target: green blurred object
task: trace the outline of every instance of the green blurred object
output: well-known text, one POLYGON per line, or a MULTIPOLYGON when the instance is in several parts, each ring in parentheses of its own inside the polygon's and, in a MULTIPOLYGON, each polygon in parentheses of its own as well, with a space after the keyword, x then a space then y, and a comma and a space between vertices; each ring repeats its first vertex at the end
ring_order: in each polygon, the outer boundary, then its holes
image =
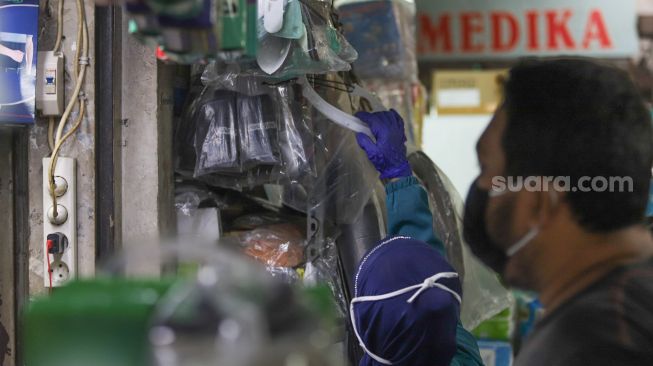
POLYGON ((512 330, 513 329, 512 310, 511 308, 507 308, 492 318, 485 321, 473 330, 472 333, 476 338, 480 339, 498 341, 503 341, 510 342, 512 330))
POLYGON ((245 55, 252 58, 256 58, 258 40, 257 37, 257 1, 247 1, 247 29, 246 40, 245 55))
POLYGON ((31 366, 141 366, 150 364, 150 349, 147 335, 149 322, 155 305, 172 284, 168 281, 144 281, 121 279, 96 279, 75 282, 55 290, 51 296, 37 299, 28 306, 24 320, 25 364, 31 366))
MULTIPOLYGON (((223 50, 240 50, 245 49, 248 29, 247 28, 247 21, 250 15, 250 10, 247 4, 247 0, 228 0, 223 2, 224 9, 220 9, 222 14, 218 22, 222 27, 220 48, 223 50)), ((254 18, 256 13, 256 6, 254 6, 254 18)))

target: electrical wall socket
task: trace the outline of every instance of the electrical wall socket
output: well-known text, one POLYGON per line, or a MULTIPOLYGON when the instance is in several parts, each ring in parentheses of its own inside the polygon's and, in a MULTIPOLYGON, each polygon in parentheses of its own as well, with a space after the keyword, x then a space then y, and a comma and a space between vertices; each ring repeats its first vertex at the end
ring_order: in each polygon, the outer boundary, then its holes
POLYGON ((52 270, 52 287, 62 286, 66 281, 76 277, 77 269, 77 248, 76 179, 76 159, 59 157, 54 170, 55 180, 58 189, 55 189, 57 195, 61 194, 57 199, 57 204, 65 209, 67 214, 66 220, 58 226, 55 222, 58 220, 51 220, 51 213, 53 202, 49 189, 49 174, 50 158, 43 158, 43 259, 44 286, 49 287, 48 261, 52 270), (46 239, 48 235, 57 232, 63 233, 68 238, 68 245, 63 254, 48 254, 46 239), (64 191, 63 184, 67 186, 64 191))

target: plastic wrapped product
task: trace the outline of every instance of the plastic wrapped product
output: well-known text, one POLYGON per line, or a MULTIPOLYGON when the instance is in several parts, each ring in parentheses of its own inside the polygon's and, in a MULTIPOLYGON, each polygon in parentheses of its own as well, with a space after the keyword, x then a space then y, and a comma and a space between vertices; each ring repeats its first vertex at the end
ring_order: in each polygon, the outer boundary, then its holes
POLYGON ((301 101, 295 95, 293 86, 289 85, 279 85, 274 90, 272 94, 272 98, 276 106, 277 118, 280 124, 279 139, 279 143, 284 176, 288 179, 293 180, 305 175, 312 175, 315 170, 311 161, 312 155, 311 151, 312 145, 312 134, 306 125, 303 113, 301 101))
POLYGON ((236 124, 236 94, 228 91, 215 91, 210 99, 198 107, 195 115, 197 126, 195 137, 195 146, 197 158, 195 173, 196 177, 223 171, 237 172, 241 170, 238 152, 238 136, 236 124))
POLYGON ((357 57, 356 51, 336 28, 331 19, 332 8, 330 3, 316 0, 300 0, 302 17, 305 29, 303 37, 296 40, 282 38, 269 34, 259 40, 259 50, 266 49, 264 58, 259 57, 258 62, 263 70, 268 70, 268 74, 277 79, 287 80, 306 74, 322 74, 337 71, 347 71, 351 69, 351 64, 357 57), (291 41, 289 50, 287 41, 291 41), (276 38, 283 40, 278 42, 276 38))
POLYGON ((339 273, 338 264, 338 251, 336 247, 336 243, 333 238, 327 237, 318 244, 321 249, 319 255, 314 259, 307 263, 303 280, 304 285, 309 286, 316 286, 320 284, 326 284, 330 288, 339 312, 342 317, 346 317, 348 313, 348 301, 345 295, 346 291, 339 273))
POLYGON ((423 152, 411 152, 408 157, 415 174, 422 182, 428 193, 436 233, 444 243, 449 261, 461 277, 464 297, 461 309, 461 322, 468 329, 473 329, 483 321, 491 318, 511 305, 513 301, 511 294, 499 281, 497 276, 474 257, 464 241, 462 235, 462 217, 463 207, 462 200, 447 177, 423 152))
MULTIPOLYGON (((378 173, 374 168, 356 142, 354 133, 335 124, 321 116, 316 116, 315 125, 319 135, 316 145, 316 160, 321 161, 317 168, 320 173, 309 191, 308 203, 309 211, 324 211, 328 214, 324 217, 334 218, 336 224, 345 224, 354 222, 363 211, 364 207, 368 204, 378 178, 378 173)), ((345 105, 343 100, 341 105, 345 105)))
POLYGON ((278 224, 265 227, 258 228, 252 231, 246 232, 239 235, 240 242, 245 248, 243 252, 270 267, 282 267, 291 268, 296 267, 304 262, 304 255, 303 244, 304 238, 301 231, 296 225, 290 224, 278 224))
POLYGON ((267 165, 279 164, 278 127, 277 129, 276 115, 272 101, 270 97, 266 95, 255 96, 239 95, 237 97, 238 126, 240 138, 240 153, 241 163, 243 167, 249 167, 262 164, 267 165))
POLYGON ((265 83, 271 78, 264 76, 247 73, 247 62, 238 63, 219 61, 213 61, 206 66, 202 75, 201 80, 204 85, 216 88, 228 90, 251 96, 261 95, 269 93, 271 88, 265 83))

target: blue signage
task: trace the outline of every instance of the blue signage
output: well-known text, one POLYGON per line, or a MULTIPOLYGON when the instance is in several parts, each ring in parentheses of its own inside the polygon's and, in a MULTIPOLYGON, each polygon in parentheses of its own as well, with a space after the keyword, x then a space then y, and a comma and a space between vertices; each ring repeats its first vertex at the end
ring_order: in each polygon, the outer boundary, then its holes
POLYGON ((33 123, 35 115, 35 84, 36 78, 38 18, 39 11, 38 0, 0 0, 0 124, 7 124, 24 125, 33 123))

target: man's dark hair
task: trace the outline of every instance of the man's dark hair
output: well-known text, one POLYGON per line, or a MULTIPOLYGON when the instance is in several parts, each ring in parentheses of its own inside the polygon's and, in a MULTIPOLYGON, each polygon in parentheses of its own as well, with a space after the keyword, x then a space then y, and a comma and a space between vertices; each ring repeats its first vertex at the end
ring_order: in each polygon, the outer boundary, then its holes
POLYGON ((505 85, 505 110, 507 114, 507 126, 502 143, 506 156, 507 176, 571 176, 570 187, 575 187, 580 177, 632 177, 632 191, 616 192, 567 192, 566 198, 579 224, 589 231, 605 232, 644 222, 644 213, 648 199, 653 159, 653 129, 650 112, 627 73, 616 68, 585 59, 558 59, 554 60, 525 60, 513 68, 505 85))

